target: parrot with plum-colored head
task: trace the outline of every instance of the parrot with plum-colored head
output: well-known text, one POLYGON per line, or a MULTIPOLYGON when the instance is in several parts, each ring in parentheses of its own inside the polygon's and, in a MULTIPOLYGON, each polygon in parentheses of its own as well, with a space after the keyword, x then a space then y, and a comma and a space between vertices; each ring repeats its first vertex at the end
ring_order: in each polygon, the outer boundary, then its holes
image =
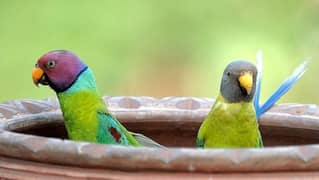
POLYGON ((130 132, 108 111, 107 107, 99 93, 96 84, 94 75, 92 71, 78 56, 71 52, 64 50, 55 50, 47 53, 40 57, 37 62, 35 67, 32 72, 32 77, 33 81, 36 85, 40 84, 49 86, 56 92, 64 118, 65 126, 70 140, 93 142, 108 144, 115 144, 137 146, 142 146, 163 147, 152 140, 141 134, 130 132))

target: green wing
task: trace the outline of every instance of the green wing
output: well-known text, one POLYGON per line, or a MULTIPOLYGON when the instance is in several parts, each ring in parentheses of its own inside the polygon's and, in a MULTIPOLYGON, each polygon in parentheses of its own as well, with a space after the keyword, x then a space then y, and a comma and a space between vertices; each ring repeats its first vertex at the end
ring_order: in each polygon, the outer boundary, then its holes
POLYGON ((204 143, 205 145, 204 140, 205 139, 196 138, 196 146, 200 148, 204 148, 204 143))
POLYGON ((196 146, 200 148, 204 148, 205 144, 205 138, 207 126, 207 122, 208 122, 205 118, 201 125, 198 132, 196 140, 196 146))
POLYGON ((99 143, 112 144, 130 145, 137 146, 141 146, 138 142, 110 113, 106 112, 99 112, 97 113, 98 121, 99 121, 98 128, 97 139, 99 143))
POLYGON ((98 136, 97 138, 99 143, 116 144, 128 145, 139 146, 153 147, 160 148, 165 148, 165 147, 156 142, 140 133, 136 133, 127 131, 125 127, 113 117, 110 113, 106 112, 98 112, 99 125, 98 128, 98 136))
POLYGON ((262 137, 259 131, 258 145, 258 147, 264 148, 262 147, 264 147, 262 137))

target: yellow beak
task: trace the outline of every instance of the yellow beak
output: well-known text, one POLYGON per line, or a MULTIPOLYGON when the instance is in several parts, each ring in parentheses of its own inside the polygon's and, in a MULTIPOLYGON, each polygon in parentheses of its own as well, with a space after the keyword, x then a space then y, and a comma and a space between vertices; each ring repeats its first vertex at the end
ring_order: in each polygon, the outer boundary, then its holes
POLYGON ((241 74, 238 79, 240 83, 240 86, 244 88, 249 96, 250 94, 252 89, 253 83, 253 76, 251 72, 245 72, 241 73, 241 74))
POLYGON ((44 74, 43 70, 39 68, 34 68, 32 71, 32 78, 35 85, 38 86, 38 85, 44 74))

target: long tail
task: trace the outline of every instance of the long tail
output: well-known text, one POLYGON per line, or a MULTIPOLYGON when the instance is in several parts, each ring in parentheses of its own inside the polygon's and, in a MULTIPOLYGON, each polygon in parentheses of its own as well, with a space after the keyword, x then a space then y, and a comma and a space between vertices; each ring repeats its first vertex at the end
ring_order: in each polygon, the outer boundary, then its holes
POLYGON ((262 53, 260 50, 257 54, 257 65, 258 71, 256 87, 256 91, 254 100, 254 104, 256 111, 257 118, 259 119, 259 117, 275 104, 284 94, 288 92, 288 91, 303 75, 307 69, 308 61, 309 60, 306 60, 296 68, 293 72, 280 86, 266 101, 266 102, 261 105, 259 103, 261 85, 262 75, 262 53))
POLYGON ((129 132, 142 146, 149 147, 160 148, 165 149, 166 147, 162 145, 161 145, 148 137, 147 137, 144 135, 139 133, 129 132))
POLYGON ((261 114, 260 111, 260 104, 259 106, 260 96, 261 87, 262 77, 262 52, 260 49, 257 53, 256 64, 257 62, 257 75, 256 90, 254 100, 254 105, 257 117, 258 120, 260 115, 261 114))

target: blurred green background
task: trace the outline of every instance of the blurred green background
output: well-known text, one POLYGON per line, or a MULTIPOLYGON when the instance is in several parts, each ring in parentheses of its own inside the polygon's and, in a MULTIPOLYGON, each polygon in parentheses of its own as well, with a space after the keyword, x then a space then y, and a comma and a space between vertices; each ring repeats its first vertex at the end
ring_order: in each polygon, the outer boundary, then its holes
POLYGON ((43 1, 39 0, 20 1, 16 0, 1 0, 0 5, 0 74, 1 90, 0 101, 25 98, 36 98, 55 97, 53 91, 46 87, 36 88, 33 84, 31 78, 31 71, 36 61, 40 56, 48 51, 56 49, 67 49, 76 53, 94 70, 101 93, 108 95, 139 95, 160 97, 172 96, 214 97, 218 94, 221 75, 226 65, 233 60, 243 59, 255 62, 255 56, 258 49, 262 49, 264 53, 264 67, 262 91, 262 100, 270 95, 304 58, 313 57, 308 71, 298 83, 280 102, 319 103, 319 97, 317 93, 319 88, 317 77, 319 38, 319 0, 302 1, 298 0, 282 1, 273 0, 263 1, 242 1, 234 0, 222 1, 200 0, 195 1, 149 0, 132 1, 126 0, 121 1, 111 0, 100 1, 68 0, 43 1))

